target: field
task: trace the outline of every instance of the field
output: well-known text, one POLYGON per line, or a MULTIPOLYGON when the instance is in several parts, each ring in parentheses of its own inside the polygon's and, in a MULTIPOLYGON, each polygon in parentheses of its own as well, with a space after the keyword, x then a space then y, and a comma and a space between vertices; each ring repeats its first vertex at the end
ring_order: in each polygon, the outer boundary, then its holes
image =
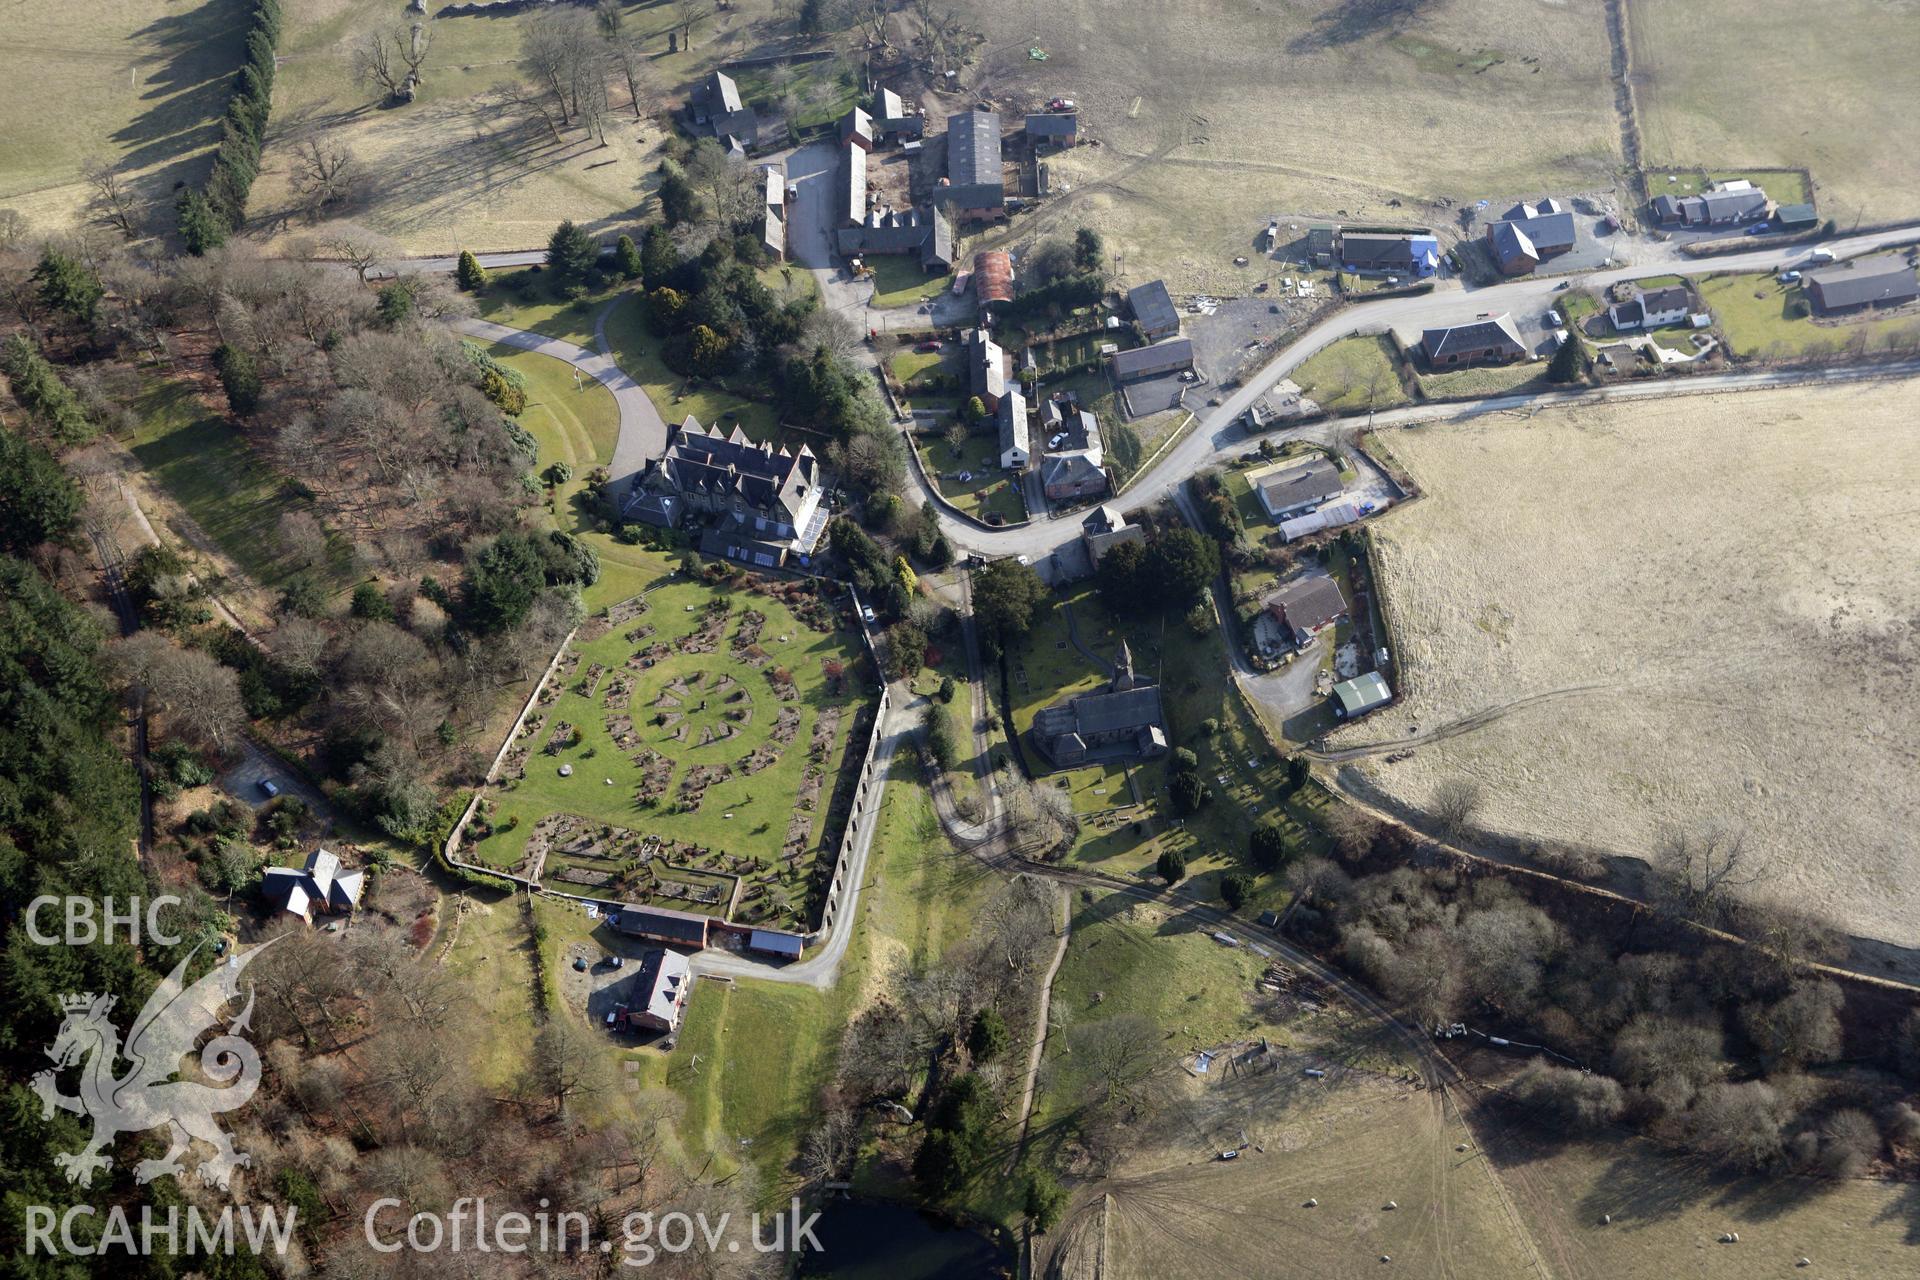
POLYGON ((1181 6, 1178 38, 1170 38, 1161 7, 1076 0, 1040 8, 1007 0, 968 0, 967 23, 989 33, 991 53, 967 90, 1016 111, 1063 93, 1080 103, 1082 136, 1098 139, 1049 159, 1057 195, 1014 229, 1069 233, 1083 223, 1102 230, 1128 284, 1164 276, 1175 292, 1247 293, 1255 281, 1297 273, 1259 256, 1254 244, 1274 214, 1399 221, 1450 214, 1421 207, 1513 191, 1589 190, 1613 184, 1619 159, 1603 10, 1594 4, 1545 5, 1528 0, 1454 0, 1418 5, 1326 0, 1259 6, 1207 0, 1181 6), (1028 47, 1042 48, 1049 60, 1031 62, 1028 47), (1236 254, 1253 259, 1246 269, 1231 265, 1236 254))
POLYGON ((676 23, 677 11, 668 5, 626 5, 626 26, 644 37, 651 53, 638 121, 622 84, 609 89, 612 108, 605 146, 577 129, 556 143, 545 128, 502 102, 494 87, 517 76, 520 34, 532 14, 451 16, 433 22, 433 45, 417 101, 389 110, 351 80, 351 49, 363 34, 387 28, 400 18, 399 8, 381 0, 329 0, 287 7, 275 101, 276 138, 271 139, 252 205, 256 219, 274 235, 296 239, 307 230, 293 211, 289 182, 294 148, 303 132, 318 131, 352 149, 366 180, 367 199, 350 215, 416 251, 521 249, 540 246, 557 221, 568 216, 600 235, 634 229, 649 209, 664 107, 680 103, 686 85, 720 60, 751 54, 772 32, 770 5, 759 0, 741 0, 699 27, 691 49, 666 55, 666 32, 676 23))
POLYGON ((1312 355, 1290 376, 1306 396, 1318 401, 1324 409, 1335 412, 1395 407, 1408 402, 1398 376, 1396 355, 1388 336, 1352 336, 1335 342, 1312 355))
POLYGON ((1442 372, 1417 372, 1416 377, 1424 396, 1431 399, 1476 398, 1499 395, 1521 390, 1543 379, 1546 368, 1545 362, 1521 361, 1511 364, 1486 366, 1442 372))
POLYGON ((1852 318, 1836 324, 1817 324, 1808 314, 1804 292, 1796 285, 1785 285, 1767 273, 1731 273, 1701 279, 1699 289, 1731 351, 1740 357, 1791 358, 1841 350, 1854 343, 1863 343, 1868 350, 1899 343, 1910 347, 1920 343, 1920 316, 1911 311, 1881 319, 1852 318))
POLYGON ((1384 441, 1429 496, 1390 513, 1375 527, 1379 577, 1395 634, 1404 701, 1336 735, 1334 746, 1407 749, 1414 724, 1422 737, 1411 759, 1385 765, 1377 751, 1348 766, 1350 781, 1418 809, 1444 780, 1464 777, 1485 787, 1478 822, 1500 835, 1574 843, 1644 858, 1664 825, 1737 827, 1768 860, 1756 893, 1822 910, 1847 930, 1901 946, 1920 944, 1920 884, 1908 835, 1920 814, 1911 780, 1920 697, 1910 677, 1920 605, 1913 484, 1920 480, 1920 440, 1908 429, 1913 382, 1871 386, 1789 390, 1544 412, 1531 418, 1393 431, 1384 441))
POLYGON ((81 6, 56 0, 22 0, 9 8, 8 74, 0 82, 0 207, 16 209, 42 234, 67 230, 78 220, 90 193, 79 176, 82 162, 93 157, 120 164, 146 200, 170 201, 175 183, 204 178, 204 160, 220 137, 217 124, 242 55, 246 8, 242 0, 190 0, 185 4, 146 0, 98 0, 81 6))
MULTIPOLYGON (((1501 1278, 1527 1275, 1526 1254, 1504 1212, 1484 1158, 1453 1149, 1469 1136, 1439 1095, 1400 1083, 1407 1065, 1376 1023, 1334 1005, 1313 1013, 1289 997, 1255 993, 1264 962, 1245 949, 1226 949, 1190 920, 1109 895, 1076 899, 1073 939, 1054 988, 1054 1006, 1067 1025, 1127 1014, 1142 1014, 1167 1031, 1150 1115, 1126 1132, 1117 1161, 1104 1177, 1085 1167, 1066 1221, 1040 1243, 1052 1256, 1038 1274, 1073 1276, 1305 1275, 1343 1277, 1383 1274, 1382 1254, 1393 1258, 1392 1274, 1501 1278), (1187 1070, 1193 1050, 1231 1045, 1202 1076, 1187 1070), (1244 1066, 1233 1059, 1265 1037, 1273 1052, 1244 1066), (1249 1143, 1231 1163, 1215 1157, 1249 1143), (1324 1080, 1305 1077, 1307 1066, 1328 1072, 1324 1080)), ((1061 1142, 1079 1074, 1065 1046, 1052 1050, 1036 1143, 1061 1142)))
POLYGON ((492 831, 471 847, 470 856, 501 867, 544 865, 539 878, 576 893, 638 899, 735 918, 801 923, 836 778, 866 697, 860 661, 844 633, 817 630, 785 603, 763 594, 728 595, 680 580, 650 591, 646 609, 578 639, 563 667, 559 694, 542 702, 507 761, 508 786, 486 810, 492 831), (836 682, 828 663, 844 663, 848 673, 836 682))
POLYGON ((1784 0, 1631 0, 1630 21, 1642 132, 1649 161, 1731 170, 1742 165, 1810 168, 1821 217, 1834 219, 1840 228, 1910 219, 1920 207, 1920 157, 1879 122, 1920 111, 1920 82, 1912 75, 1908 47, 1888 33, 1912 21, 1910 13, 1877 0, 1840 0, 1819 6, 1819 39, 1808 40, 1806 8, 1784 0))

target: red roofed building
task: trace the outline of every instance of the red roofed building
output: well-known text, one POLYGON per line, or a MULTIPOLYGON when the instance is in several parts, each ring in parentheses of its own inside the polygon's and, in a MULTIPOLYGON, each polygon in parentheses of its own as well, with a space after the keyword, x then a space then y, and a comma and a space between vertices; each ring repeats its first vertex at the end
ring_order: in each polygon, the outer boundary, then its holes
POLYGON ((1011 301, 1013 297, 1013 273, 1010 257, 1005 250, 989 250, 977 253, 974 260, 972 280, 978 302, 983 306, 990 303, 1011 301))

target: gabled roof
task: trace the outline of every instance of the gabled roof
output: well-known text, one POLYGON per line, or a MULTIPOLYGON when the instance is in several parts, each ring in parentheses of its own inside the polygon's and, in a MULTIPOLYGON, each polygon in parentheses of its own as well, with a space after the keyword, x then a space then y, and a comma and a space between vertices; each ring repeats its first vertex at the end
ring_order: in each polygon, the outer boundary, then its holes
POLYGON ((997 345, 983 327, 970 331, 967 341, 970 390, 972 394, 997 401, 1006 392, 1005 358, 1003 349, 997 345))
POLYGON ((692 946, 705 946, 710 917, 669 909, 642 905, 626 904, 613 914, 610 923, 625 932, 657 937, 692 946))
POLYGON ((1031 457, 1031 441, 1027 409, 1024 396, 1017 390, 1008 390, 1000 401, 998 413, 999 451, 1002 456, 1011 450, 1017 450, 1031 457))
POLYGON ((1161 697, 1158 685, 1148 685, 1122 691, 1082 695, 1071 700, 1078 730, 1082 735, 1123 729, 1140 728, 1159 722, 1161 714, 1161 697))
POLYGON ((1025 132, 1031 137, 1072 137, 1077 131, 1077 113, 1071 112, 1028 114, 1025 119, 1025 132))
POLYGON ((1104 479, 1104 472, 1084 452, 1049 455, 1043 464, 1042 473, 1043 484, 1050 487, 1058 485, 1080 485, 1098 478, 1104 479))
POLYGON ((1422 342, 1431 360, 1452 352, 1478 351, 1508 345, 1524 351, 1524 345, 1509 313, 1497 317, 1449 327, 1423 330, 1422 342))
POLYGON ((693 980, 690 962, 684 955, 662 948, 649 950, 642 959, 640 967, 633 981, 633 1007, 649 1014, 669 1026, 677 1025, 682 1007, 686 1002, 693 980))
POLYGON ((344 872, 338 856, 321 847, 309 854, 302 868, 273 867, 264 870, 261 891, 268 901, 283 905, 285 910, 305 917, 314 905, 330 911, 349 910, 357 905, 364 888, 364 871, 344 872))
POLYGON ((1540 257, 1540 251, 1518 223, 1503 220, 1492 228, 1492 243, 1495 255, 1503 266, 1525 259, 1537 263, 1540 257))
POLYGON ((1177 330, 1180 324, 1178 313, 1163 280, 1154 280, 1128 290, 1129 306, 1138 322, 1150 332, 1165 329, 1177 330))
POLYGON ((1108 502, 1094 508, 1082 521, 1083 531, 1090 535, 1110 533, 1125 527, 1127 522, 1117 508, 1108 502))
POLYGON ((850 140, 857 137, 872 142, 874 134, 874 126, 872 116, 864 109, 855 105, 839 122, 839 136, 844 140, 850 140))
POLYGON ((1343 262, 1360 265, 1395 266, 1410 266, 1422 256, 1437 249, 1437 238, 1427 233, 1376 233, 1346 232, 1341 237, 1340 257, 1343 262))
POLYGON ((839 194, 841 221, 854 225, 863 222, 867 216, 867 151, 850 140, 842 146, 843 163, 839 194))
POLYGON ((1815 206, 1810 203, 1796 203, 1788 205, 1781 205, 1775 211, 1774 218, 1784 226, 1794 226, 1807 225, 1816 221, 1817 217, 1815 206))
POLYGON ((1111 358, 1111 367, 1114 375, 1123 379, 1146 370, 1191 366, 1193 359, 1192 340, 1185 338, 1175 338, 1148 346, 1116 352, 1111 358))
POLYGON ((709 111, 716 114, 739 111, 743 106, 736 81, 716 69, 706 80, 706 101, 709 111))
POLYGON ((954 187, 990 187, 1003 192, 1003 177, 1001 169, 1000 116, 996 112, 965 111, 950 116, 948 122, 948 175, 954 187))
POLYGON ((905 117, 905 108, 901 95, 890 89, 880 88, 875 95, 872 115, 883 121, 896 121, 905 117))
POLYGON ((1281 613, 1290 627, 1300 631, 1314 631, 1348 614, 1348 605, 1333 577, 1316 575, 1288 583, 1266 602, 1281 613))
POLYGON ((1641 292, 1638 299, 1646 315, 1663 314, 1686 310, 1691 304, 1691 296, 1685 287, 1674 285, 1641 292))
POLYGON ((1915 271, 1899 254, 1881 254, 1848 261, 1805 273, 1805 284, 1815 291, 1824 306, 1832 308, 1905 301, 1920 295, 1920 283, 1916 282, 1915 271))
POLYGON ((797 959, 802 955, 805 939, 800 935, 775 930, 753 929, 749 933, 748 946, 752 949, 797 959))
POLYGON ((788 508, 788 513, 817 481, 818 463, 810 448, 803 444, 797 452, 751 441, 737 425, 729 436, 704 428, 690 415, 672 435, 659 465, 676 490, 683 494, 701 494, 711 497, 737 497, 757 509, 788 508))
POLYGON ((1332 691, 1342 710, 1349 717, 1384 704, 1391 700, 1391 690, 1382 676, 1377 671, 1366 673, 1335 685, 1332 691))
POLYGON ((1338 469, 1325 458, 1317 457, 1304 464, 1275 472, 1260 482, 1260 490, 1268 506, 1273 510, 1287 511, 1306 503, 1322 501, 1340 493, 1344 488, 1338 469))

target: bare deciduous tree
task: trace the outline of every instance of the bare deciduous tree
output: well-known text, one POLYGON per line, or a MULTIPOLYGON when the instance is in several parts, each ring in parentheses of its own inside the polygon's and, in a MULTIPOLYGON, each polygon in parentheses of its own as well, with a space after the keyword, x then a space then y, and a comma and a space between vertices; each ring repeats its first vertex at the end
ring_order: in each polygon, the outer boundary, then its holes
POLYGON ((580 111, 583 91, 597 78, 604 86, 604 71, 592 16, 580 9, 556 7, 537 14, 523 27, 521 45, 522 60, 541 96, 547 100, 547 113, 561 128, 573 126, 580 111))
POLYGON ((360 171, 353 151, 330 135, 314 133, 302 138, 295 146, 290 185, 304 215, 312 222, 353 202, 360 185, 360 171))
POLYGON ((397 32, 373 31, 364 33, 357 39, 350 51, 350 62, 355 83, 362 86, 372 85, 384 91, 386 99, 391 100, 401 96, 405 73, 394 42, 400 37, 397 32))
POLYGON ((1659 889, 1670 911, 1708 925, 1722 921, 1731 906, 1736 891, 1756 883, 1763 870, 1757 855, 1746 846, 1744 833, 1716 825, 1688 829, 1677 825, 1666 828, 1656 842, 1653 863, 1659 889))
POLYGON ((138 236, 137 218, 140 210, 140 203, 125 175, 111 163, 96 157, 85 160, 81 167, 82 176, 90 190, 89 209, 100 222, 117 230, 129 240, 138 236))
POLYGON ((676 0, 675 6, 678 18, 678 26, 681 32, 683 48, 691 48, 695 29, 711 17, 715 9, 714 0, 676 0))
POLYGON ((802 1142, 800 1154, 801 1171, 808 1180, 818 1183, 833 1181, 843 1177, 857 1148, 858 1133, 852 1113, 843 1106, 826 1110, 819 1123, 809 1130, 802 1142))
POLYGON ((397 252, 397 245, 384 235, 353 223, 340 222, 326 225, 308 243, 315 254, 343 262, 352 268, 363 286, 374 268, 397 252))
POLYGON ((1072 1069, 1082 1082, 1084 1105, 1125 1113, 1129 1119, 1136 1117, 1145 1109, 1146 1085, 1161 1060, 1163 1034, 1151 1020, 1141 1015, 1133 1014, 1075 1024, 1066 1032, 1072 1069))
POLYGON ((1463 778, 1450 778, 1443 781, 1436 787, 1429 808, 1436 827, 1442 836, 1451 839, 1461 834, 1478 809, 1482 796, 1481 788, 1477 784, 1463 778))

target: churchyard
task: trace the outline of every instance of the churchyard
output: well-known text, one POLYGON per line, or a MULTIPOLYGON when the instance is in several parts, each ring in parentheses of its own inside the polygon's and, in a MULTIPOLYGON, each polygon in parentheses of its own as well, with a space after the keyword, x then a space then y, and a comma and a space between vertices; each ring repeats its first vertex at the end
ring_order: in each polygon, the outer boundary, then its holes
POLYGON ((499 790, 489 795, 470 831, 467 857, 575 895, 660 905, 772 926, 807 927, 814 877, 836 842, 835 790, 850 743, 859 751, 871 720, 873 673, 854 633, 839 626, 838 606, 807 582, 745 579, 738 590, 675 577, 587 622, 541 694, 503 763, 499 790))

